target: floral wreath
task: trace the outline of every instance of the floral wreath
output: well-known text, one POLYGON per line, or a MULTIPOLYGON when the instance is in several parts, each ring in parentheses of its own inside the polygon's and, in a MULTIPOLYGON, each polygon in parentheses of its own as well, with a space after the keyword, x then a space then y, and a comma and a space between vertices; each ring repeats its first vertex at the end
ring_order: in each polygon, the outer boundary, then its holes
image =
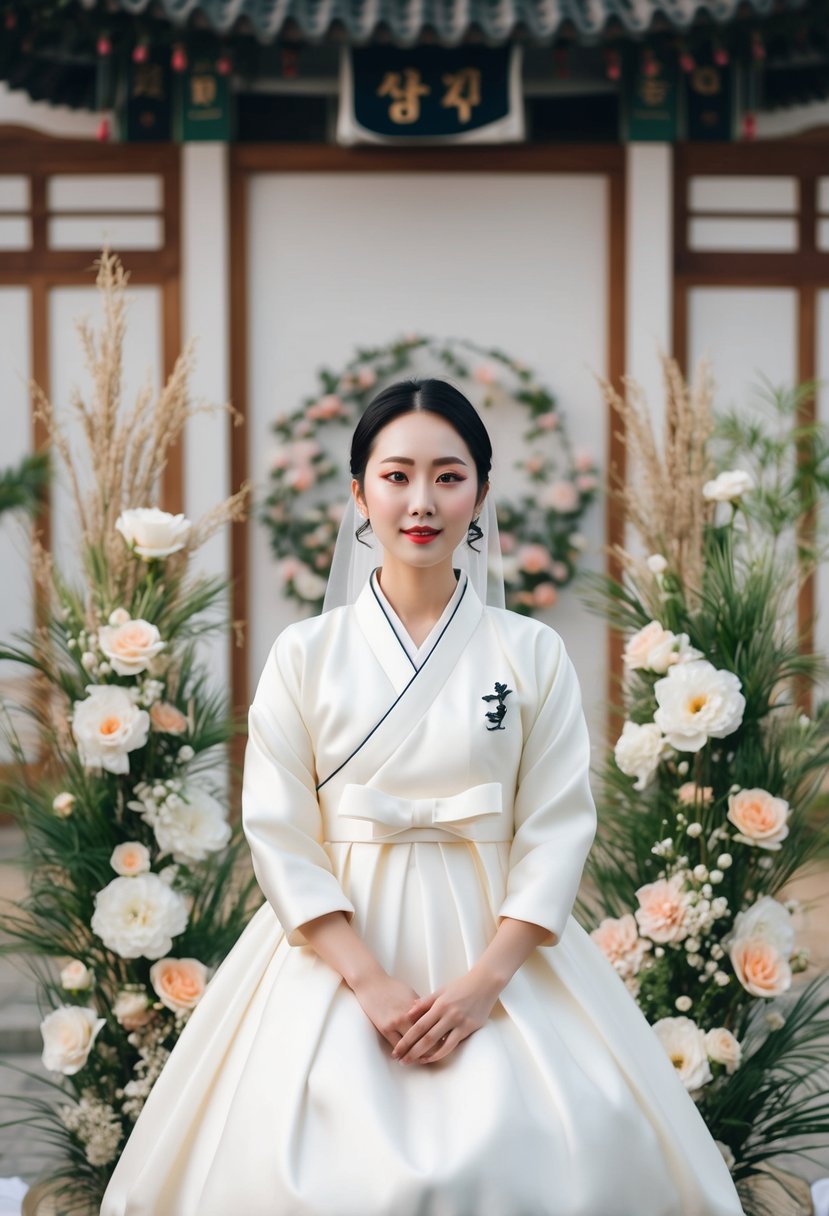
POLYGON ((528 478, 527 490, 513 500, 499 494, 497 509, 507 607, 527 615, 554 606, 561 590, 575 576, 577 559, 587 542, 578 525, 597 494, 598 470, 592 454, 584 450, 573 450, 555 396, 541 384, 525 364, 494 348, 484 348, 464 339, 441 340, 411 333, 386 345, 358 351, 342 372, 320 370, 320 391, 293 412, 279 414, 271 427, 279 442, 271 460, 267 493, 259 517, 268 529, 287 596, 320 612, 344 504, 320 493, 323 483, 339 477, 340 471, 318 440, 325 430, 336 425, 352 427, 380 387, 413 367, 413 357, 420 351, 458 378, 471 381, 478 391, 469 394, 476 407, 490 408, 496 386, 528 412, 528 425, 521 438, 534 445, 527 457, 514 463, 528 478))

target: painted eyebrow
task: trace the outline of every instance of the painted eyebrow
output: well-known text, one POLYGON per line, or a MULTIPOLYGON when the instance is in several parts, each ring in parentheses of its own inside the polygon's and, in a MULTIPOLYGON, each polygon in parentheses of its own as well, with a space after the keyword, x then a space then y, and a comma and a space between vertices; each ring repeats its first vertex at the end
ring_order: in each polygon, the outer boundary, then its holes
MULTIPOLYGON (((447 456, 437 458, 431 462, 433 466, 438 466, 450 464, 461 464, 465 466, 466 462, 459 457, 447 456)), ((405 457, 387 457, 378 463, 387 463, 392 462, 410 465, 414 465, 415 461, 413 459, 405 457)))

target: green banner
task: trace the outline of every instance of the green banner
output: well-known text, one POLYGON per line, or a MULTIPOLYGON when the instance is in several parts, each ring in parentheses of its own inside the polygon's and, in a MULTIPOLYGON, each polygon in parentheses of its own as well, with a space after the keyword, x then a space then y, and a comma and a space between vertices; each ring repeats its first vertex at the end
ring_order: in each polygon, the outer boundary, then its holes
POLYGON ((156 141, 169 141, 172 131, 171 74, 169 68, 158 59, 148 58, 145 62, 137 63, 130 60, 127 67, 125 98, 120 110, 120 122, 121 138, 129 142, 156 141))
POLYGON ((701 63, 686 75, 687 138, 692 141, 730 141, 734 136, 733 110, 734 106, 733 70, 730 64, 719 66, 712 63, 701 63))
POLYGON ((636 64, 629 64, 624 74, 625 84, 623 103, 623 138, 632 141, 653 141, 674 142, 678 136, 678 68, 674 58, 653 58, 647 61, 637 60, 636 64))
POLYGON ((178 113, 178 136, 183 141, 228 141, 232 139, 232 99, 228 75, 220 75, 216 70, 214 59, 204 58, 194 60, 181 76, 178 113))

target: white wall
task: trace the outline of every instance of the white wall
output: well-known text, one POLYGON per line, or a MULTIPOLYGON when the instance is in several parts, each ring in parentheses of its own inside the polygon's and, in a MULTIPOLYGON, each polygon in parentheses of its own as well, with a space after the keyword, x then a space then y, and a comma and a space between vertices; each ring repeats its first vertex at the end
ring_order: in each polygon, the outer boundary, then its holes
MULTIPOLYGON (((250 391, 248 433, 250 473, 262 483, 273 444, 268 427, 277 411, 296 408, 305 395, 318 391, 317 368, 342 368, 360 344, 385 343, 406 332, 465 337, 484 345, 497 345, 528 364, 557 395, 575 444, 593 449, 602 468, 606 466, 604 407, 592 375, 606 371, 607 311, 607 185, 600 176, 445 174, 269 174, 256 175, 250 190, 250 391)), ((263 527, 250 529, 251 681, 255 684, 275 634, 298 610, 285 599, 263 527)), ((547 617, 563 635, 582 679, 589 716, 599 738, 604 687, 605 628, 568 590, 547 617)), ((513 492, 517 483, 508 458, 511 437, 527 416, 484 414, 497 441, 492 490, 513 492)), ((603 511, 597 505, 584 526, 590 544, 584 567, 603 568, 603 511)), ((345 427, 340 460, 345 493, 348 487, 345 427)))

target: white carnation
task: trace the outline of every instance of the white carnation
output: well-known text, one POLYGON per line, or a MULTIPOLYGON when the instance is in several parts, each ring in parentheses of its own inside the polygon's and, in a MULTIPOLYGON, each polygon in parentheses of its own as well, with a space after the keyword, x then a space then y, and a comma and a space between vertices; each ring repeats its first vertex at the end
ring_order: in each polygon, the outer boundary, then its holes
POLYGON ((192 524, 183 514, 174 515, 156 508, 138 508, 123 511, 116 520, 115 527, 137 554, 146 559, 165 557, 182 549, 186 543, 192 524))
POLYGON ((653 1025, 653 1029, 666 1051, 686 1089, 690 1091, 697 1090, 710 1081, 712 1077, 706 1046, 705 1032, 700 1029, 692 1019, 685 1017, 667 1017, 659 1020, 653 1025))
POLYGON ((170 796, 151 819, 159 849, 164 854, 171 854, 175 862, 198 862, 204 860, 208 854, 219 850, 227 844, 231 835, 231 827, 226 818, 224 808, 214 797, 205 790, 195 785, 186 786, 180 796, 170 796))
POLYGON ((626 720, 622 733, 616 743, 614 753, 617 765, 625 775, 637 778, 633 787, 638 790, 644 789, 656 772, 660 760, 667 750, 666 743, 659 726, 654 723, 639 724, 626 720))
POLYGON ((93 1008, 71 1005, 63 1005, 54 1010, 44 1018, 40 1025, 44 1045, 42 1055, 42 1061, 47 1070, 73 1076, 86 1064, 89 1053, 97 1035, 106 1024, 106 1019, 99 1017, 93 1008))
POLYGON ((184 897, 152 873, 146 873, 131 877, 117 877, 96 895, 91 927, 108 948, 123 958, 143 957, 157 959, 168 953, 172 947, 172 938, 186 929, 188 917, 187 908, 184 897))
POLYGON ((107 771, 118 774, 129 773, 128 753, 146 745, 150 722, 149 714, 136 706, 126 689, 113 685, 86 685, 88 699, 74 702, 72 727, 82 764, 87 768, 107 771))
POLYGON ((734 732, 741 724, 745 707, 745 699, 740 691, 741 681, 733 672, 716 669, 708 660, 699 659, 677 664, 669 669, 667 676, 655 682, 654 691, 659 707, 654 714, 654 721, 660 727, 669 743, 678 750, 695 752, 701 749, 711 737, 722 738, 734 732))

